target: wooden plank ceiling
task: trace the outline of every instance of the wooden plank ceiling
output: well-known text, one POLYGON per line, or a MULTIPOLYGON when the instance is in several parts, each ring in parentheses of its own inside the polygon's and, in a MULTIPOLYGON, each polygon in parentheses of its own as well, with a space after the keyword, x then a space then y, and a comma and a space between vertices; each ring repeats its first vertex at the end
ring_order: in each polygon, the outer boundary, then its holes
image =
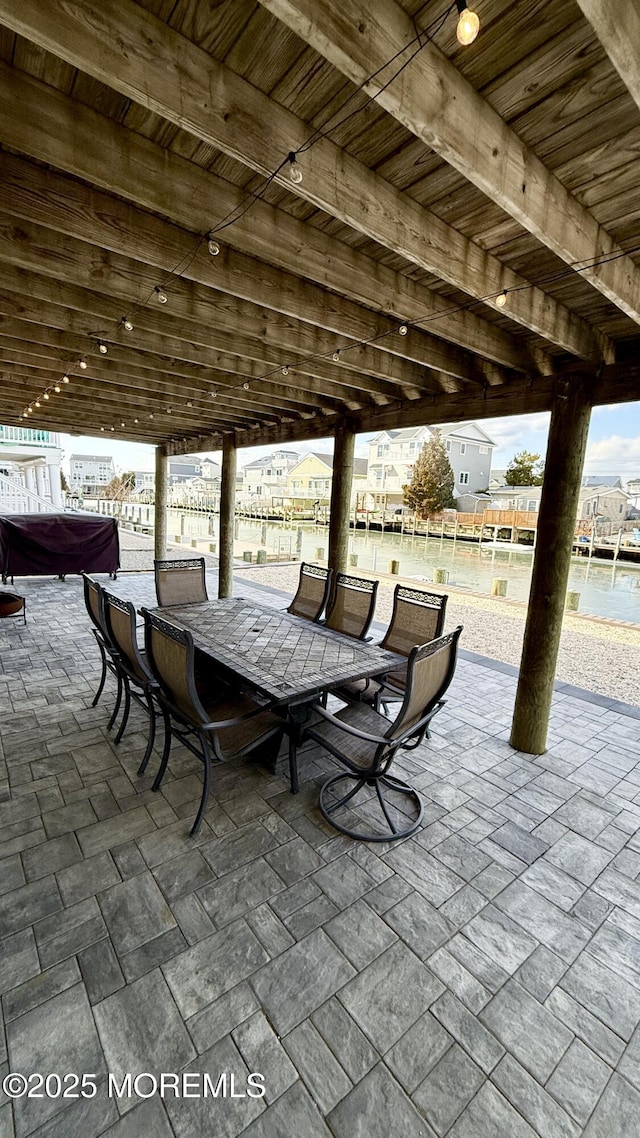
POLYGON ((66 431, 166 444, 171 452, 212 448, 230 431, 241 446, 326 436, 347 416, 358 430, 547 409, 560 373, 593 372, 598 403, 638 397, 637 349, 640 344, 640 67, 609 19, 597 19, 605 0, 474 0, 482 30, 470 47, 457 44, 455 4, 431 0, 150 0, 0 0, 0 421, 66 431), (288 152, 296 152, 300 183, 291 182, 288 152), (205 235, 213 229, 220 251, 212 256, 205 235))

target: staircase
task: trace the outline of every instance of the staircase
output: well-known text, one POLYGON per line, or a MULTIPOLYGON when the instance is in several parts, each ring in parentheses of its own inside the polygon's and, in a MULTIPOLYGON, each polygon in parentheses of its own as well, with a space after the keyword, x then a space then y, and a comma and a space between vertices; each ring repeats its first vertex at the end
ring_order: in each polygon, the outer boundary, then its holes
POLYGON ((0 474, 0 514, 51 513, 60 512, 50 501, 39 496, 28 490, 22 485, 4 474, 0 474))

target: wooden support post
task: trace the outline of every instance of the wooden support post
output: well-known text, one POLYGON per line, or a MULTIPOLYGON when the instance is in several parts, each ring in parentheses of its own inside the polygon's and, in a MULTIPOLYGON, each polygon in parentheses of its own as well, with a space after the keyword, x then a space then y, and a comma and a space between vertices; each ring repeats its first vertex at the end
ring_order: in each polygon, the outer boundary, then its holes
POLYGON ((154 557, 159 560, 166 558, 167 552, 167 503, 168 465, 166 449, 161 446, 157 446, 155 456, 155 488, 154 511, 154 557))
POLYGON ((586 376, 558 380, 551 416, 543 486, 537 529, 538 538, 535 553, 523 648, 510 742, 518 750, 533 754, 543 754, 545 749, 570 565, 577 510, 591 411, 591 382, 586 376))
POLYGON ((233 581, 234 518, 237 453, 234 435, 224 435, 223 447, 219 531, 219 573, 218 594, 219 598, 232 597, 233 581))
POLYGON ((346 572, 348 567, 349 522, 350 502, 353 477, 355 434, 349 423, 337 427, 335 438, 330 508, 328 566, 333 569, 334 577, 340 572, 346 572))

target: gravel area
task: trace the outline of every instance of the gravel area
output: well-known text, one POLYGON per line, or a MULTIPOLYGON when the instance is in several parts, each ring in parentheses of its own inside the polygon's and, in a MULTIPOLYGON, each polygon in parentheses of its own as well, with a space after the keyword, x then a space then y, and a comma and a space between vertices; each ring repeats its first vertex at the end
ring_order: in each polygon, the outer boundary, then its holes
MULTIPOLYGON (((557 679, 640 707, 640 625, 629 625, 583 615, 566 615, 559 654, 557 679)), ((520 662, 526 607, 523 603, 459 591, 448 585, 447 629, 463 624, 462 648, 518 667, 520 662)), ((237 568, 235 576, 294 594, 297 584, 300 567, 296 564, 237 568)), ((377 575, 380 581, 375 619, 387 624, 391 615, 393 590, 399 579, 377 575)), ((435 586, 433 592, 444 591, 435 586)), ((415 586, 415 580, 406 583, 415 586)))
MULTIPOLYGON (((126 530, 119 526, 120 555, 122 571, 153 571, 154 553, 154 545, 152 537, 126 530)), ((204 556, 206 564, 211 567, 217 567, 219 558, 185 544, 184 546, 169 546, 167 552, 167 559, 177 559, 194 556, 204 556)))

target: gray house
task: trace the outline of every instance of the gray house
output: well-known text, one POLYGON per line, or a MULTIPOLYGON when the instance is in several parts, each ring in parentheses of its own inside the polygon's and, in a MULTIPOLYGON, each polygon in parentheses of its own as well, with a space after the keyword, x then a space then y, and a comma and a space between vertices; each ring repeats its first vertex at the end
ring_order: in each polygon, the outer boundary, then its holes
POLYGON ((445 424, 432 428, 427 426, 384 431, 374 437, 369 444, 368 490, 377 505, 402 505, 403 497, 402 487, 410 481, 414 463, 424 445, 436 429, 440 431, 454 473, 456 497, 487 489, 490 480, 492 451, 498 446, 476 422, 466 422, 459 424, 445 424))

